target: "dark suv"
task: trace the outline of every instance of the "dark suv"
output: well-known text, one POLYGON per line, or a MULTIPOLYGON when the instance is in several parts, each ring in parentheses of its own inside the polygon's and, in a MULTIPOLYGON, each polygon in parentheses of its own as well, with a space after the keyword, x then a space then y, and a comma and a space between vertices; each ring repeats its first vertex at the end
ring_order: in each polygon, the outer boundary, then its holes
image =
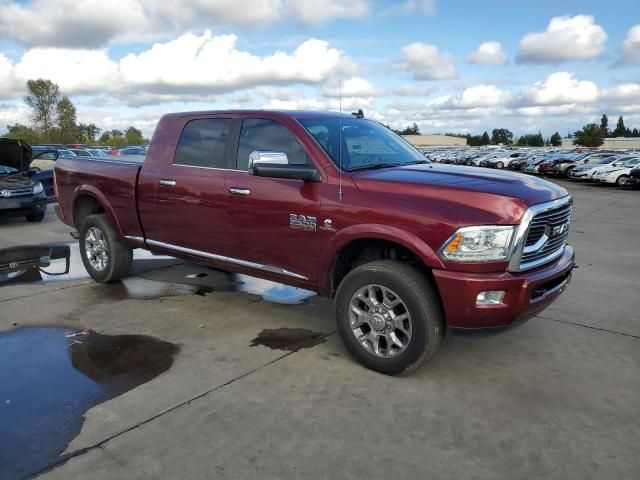
POLYGON ((32 177, 39 172, 38 170, 28 168, 32 158, 32 149, 26 144, 18 140, 6 138, 0 138, 0 214, 10 216, 25 216, 30 222, 39 222, 43 220, 46 210, 47 201, 43 186, 41 182, 32 177))

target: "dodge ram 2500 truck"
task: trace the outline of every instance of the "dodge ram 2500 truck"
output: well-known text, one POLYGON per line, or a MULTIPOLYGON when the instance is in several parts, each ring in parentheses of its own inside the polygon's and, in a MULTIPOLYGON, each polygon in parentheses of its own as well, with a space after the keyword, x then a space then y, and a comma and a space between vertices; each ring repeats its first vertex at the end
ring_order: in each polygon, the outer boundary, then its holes
POLYGON ((97 282, 114 282, 129 273, 133 248, 142 248, 214 267, 253 275, 334 296, 338 330, 351 353, 367 367, 389 374, 407 373, 436 352, 447 329, 507 328, 536 314, 553 302, 568 285, 574 263, 574 251, 567 243, 573 201, 563 187, 520 174, 430 163, 419 151, 381 124, 356 115, 299 111, 213 111, 164 115, 158 123, 144 162, 94 158, 59 159, 55 169, 59 219, 79 230, 80 251, 87 270, 97 282))

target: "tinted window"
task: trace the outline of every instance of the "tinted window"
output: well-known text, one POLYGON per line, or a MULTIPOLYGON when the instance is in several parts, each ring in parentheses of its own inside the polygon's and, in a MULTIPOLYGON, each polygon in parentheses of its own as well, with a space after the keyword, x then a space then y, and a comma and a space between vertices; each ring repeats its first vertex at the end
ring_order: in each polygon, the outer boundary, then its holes
POLYGON ((300 144, 290 132, 282 125, 271 120, 255 119, 248 119, 243 121, 239 142, 237 158, 237 170, 247 170, 249 157, 253 151, 274 151, 286 153, 290 164, 296 164, 301 165, 310 163, 305 152, 300 144))
POLYGON ((175 160, 174 164, 203 167, 216 168, 228 168, 225 159, 225 150, 227 139, 229 135, 231 127, 231 120, 225 119, 202 119, 190 121, 182 131, 176 151, 175 160))

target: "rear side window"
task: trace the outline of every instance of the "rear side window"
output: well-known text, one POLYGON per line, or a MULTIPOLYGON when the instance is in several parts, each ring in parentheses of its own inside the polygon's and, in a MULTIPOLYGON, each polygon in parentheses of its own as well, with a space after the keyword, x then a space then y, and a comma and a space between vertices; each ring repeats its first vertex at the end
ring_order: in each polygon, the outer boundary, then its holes
POLYGON ((225 151, 231 128, 232 122, 230 119, 201 119, 189 121, 184 128, 180 137, 176 151, 174 164, 181 165, 214 168, 228 168, 225 157, 225 151))
POLYGON ((287 154, 289 164, 306 165, 311 163, 301 145, 287 128, 275 121, 262 119, 247 119, 243 121, 239 142, 237 157, 237 164, 236 168, 239 170, 247 170, 249 158, 250 154, 254 151, 272 151, 283 152, 287 154))

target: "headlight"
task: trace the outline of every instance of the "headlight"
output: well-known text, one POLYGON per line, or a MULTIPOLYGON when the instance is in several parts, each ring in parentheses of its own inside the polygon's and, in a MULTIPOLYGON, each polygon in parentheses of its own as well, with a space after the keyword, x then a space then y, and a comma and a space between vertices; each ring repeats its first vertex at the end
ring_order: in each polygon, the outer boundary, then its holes
POLYGON ((508 260, 511 253, 511 246, 514 230, 514 226, 474 226, 460 228, 455 233, 440 249, 441 256, 450 261, 461 262, 478 262, 499 261, 508 260))
POLYGON ((44 190, 43 186, 41 182, 37 182, 32 188, 32 194, 36 195, 42 193, 44 190))

